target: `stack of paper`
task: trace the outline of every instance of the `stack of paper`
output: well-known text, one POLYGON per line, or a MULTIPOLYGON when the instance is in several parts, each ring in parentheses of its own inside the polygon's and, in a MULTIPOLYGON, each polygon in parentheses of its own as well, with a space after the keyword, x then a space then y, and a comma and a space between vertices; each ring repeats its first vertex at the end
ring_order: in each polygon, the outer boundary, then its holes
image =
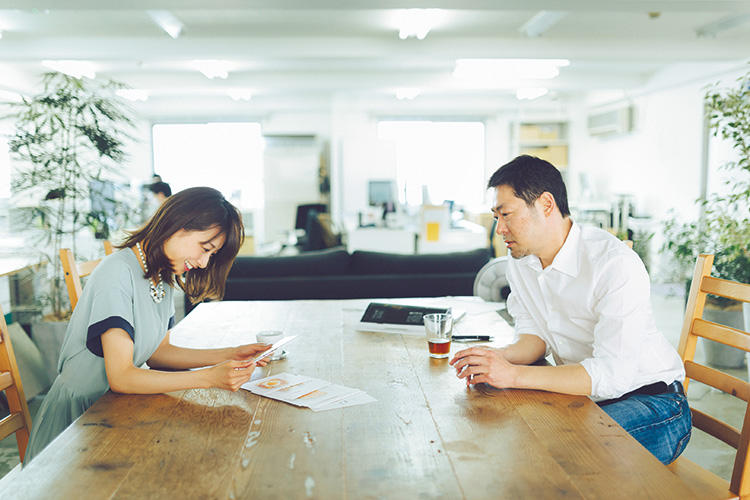
POLYGON ((314 411, 321 411, 369 403, 377 400, 359 389, 346 387, 315 378, 285 373, 281 373, 261 379, 248 382, 241 387, 258 395, 282 401, 298 406, 308 407, 314 411))

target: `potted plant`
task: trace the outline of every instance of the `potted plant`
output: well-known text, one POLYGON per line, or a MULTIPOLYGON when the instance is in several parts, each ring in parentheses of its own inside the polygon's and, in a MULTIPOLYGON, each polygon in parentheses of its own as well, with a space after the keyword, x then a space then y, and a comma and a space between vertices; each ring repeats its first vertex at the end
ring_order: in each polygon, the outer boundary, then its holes
MULTIPOLYGON (((713 85, 704 97, 709 125, 714 134, 730 141, 737 154, 737 160, 725 163, 722 168, 732 174, 731 180, 726 181, 727 189, 724 194, 714 194, 707 199, 698 201, 704 210, 701 220, 690 222, 679 222, 672 216, 664 225, 665 243, 662 249, 671 253, 686 279, 690 276, 697 255, 701 253, 715 253, 713 274, 718 277, 750 284, 750 72, 738 79, 738 87, 724 88, 713 85)), ((709 296, 704 313, 707 319, 739 328, 750 329, 750 320, 743 321, 742 307, 739 303, 718 297, 709 296)), ((719 366, 741 366, 745 353, 713 342, 708 342, 709 363, 719 366)), ((746 310, 745 317, 750 319, 750 311, 746 310)))
MULTIPOLYGON (((60 248, 67 247, 77 251, 82 230, 95 224, 100 230, 105 229, 112 214, 102 214, 103 208, 117 206, 115 189, 100 189, 104 185, 116 186, 121 176, 117 167, 125 157, 125 144, 130 138, 127 133, 133 122, 129 111, 115 91, 124 86, 116 82, 74 77, 54 72, 42 75, 42 92, 31 97, 23 97, 20 102, 5 103, 10 110, 7 116, 15 121, 15 129, 9 140, 9 151, 15 163, 11 179, 15 223, 24 229, 28 240, 47 262, 49 287, 38 295, 47 319, 64 320, 69 313, 68 299, 58 255, 60 248), (109 203, 97 203, 92 200, 110 197, 109 203)), ((51 335, 37 334, 37 328, 31 327, 38 344, 51 335)), ((50 336, 62 337, 59 333, 50 336)))

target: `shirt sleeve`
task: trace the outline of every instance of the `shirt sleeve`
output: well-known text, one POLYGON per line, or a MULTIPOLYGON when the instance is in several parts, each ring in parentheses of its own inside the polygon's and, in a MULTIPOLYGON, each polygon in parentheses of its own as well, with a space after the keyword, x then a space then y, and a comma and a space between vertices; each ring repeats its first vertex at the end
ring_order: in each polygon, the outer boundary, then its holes
POLYGON ((591 378, 592 386, 592 397, 608 399, 619 397, 631 390, 638 373, 638 361, 642 356, 640 351, 643 338, 649 327, 647 323, 652 316, 650 300, 650 282, 644 266, 636 254, 625 253, 609 260, 601 272, 594 294, 596 312, 598 319, 594 328, 593 356, 580 362, 591 378))
POLYGON ((522 334, 534 335, 545 341, 545 357, 550 354, 550 350, 549 343, 545 340, 539 327, 527 309, 520 297, 516 287, 517 287, 510 264, 506 271, 508 283, 511 291, 506 301, 506 307, 509 314, 514 318, 514 342, 518 341, 522 334))
POLYGON ((128 286, 128 281, 125 276, 120 276, 116 279, 108 279, 107 276, 98 275, 96 281, 87 283, 87 286, 91 286, 95 289, 89 313, 86 342, 86 346, 95 356, 103 357, 103 350, 101 340, 101 335, 111 328, 120 328, 126 331, 133 340, 135 339, 133 296, 132 286, 128 286))

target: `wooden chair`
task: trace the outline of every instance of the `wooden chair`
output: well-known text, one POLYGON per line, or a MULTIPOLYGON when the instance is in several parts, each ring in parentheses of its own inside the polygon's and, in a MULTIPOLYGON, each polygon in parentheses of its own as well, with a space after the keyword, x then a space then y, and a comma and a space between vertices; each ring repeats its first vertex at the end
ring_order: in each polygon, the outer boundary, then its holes
MULTIPOLYGON (((60 250, 60 257, 62 264, 64 275, 72 310, 74 309, 82 292, 81 279, 91 274, 101 259, 92 260, 76 264, 74 255, 70 249, 65 248, 60 250)), ((111 255, 114 250, 113 246, 109 240, 103 240, 105 255, 111 255)))
POLYGON ((1 308, 0 311, 0 390, 5 392, 10 412, 5 418, 0 419, 0 440, 15 432, 20 459, 23 461, 28 443, 31 426, 31 418, 23 390, 22 383, 12 346, 9 332, 1 308))
MULTIPOLYGON (((750 401, 750 384, 742 380, 712 368, 696 363, 694 359, 698 336, 745 350, 750 352, 750 333, 702 319, 706 296, 710 294, 750 303, 750 285, 717 278, 710 275, 713 263, 713 255, 702 255, 698 256, 693 276, 678 351, 684 362, 687 377, 684 385, 686 390, 690 379, 701 382, 742 399, 746 402, 750 401)), ((750 453, 750 406, 747 406, 741 431, 699 410, 691 409, 694 426, 706 432, 737 449, 732 475, 730 483, 685 458, 680 458, 668 467, 679 476, 702 498, 736 498, 750 494, 750 463, 747 458, 750 453)))
POLYGON ((60 250, 60 257, 62 264, 67 289, 71 306, 71 310, 74 310, 77 303, 82 293, 81 279, 91 274, 102 259, 98 259, 79 263, 76 263, 73 252, 70 249, 64 248, 60 250))

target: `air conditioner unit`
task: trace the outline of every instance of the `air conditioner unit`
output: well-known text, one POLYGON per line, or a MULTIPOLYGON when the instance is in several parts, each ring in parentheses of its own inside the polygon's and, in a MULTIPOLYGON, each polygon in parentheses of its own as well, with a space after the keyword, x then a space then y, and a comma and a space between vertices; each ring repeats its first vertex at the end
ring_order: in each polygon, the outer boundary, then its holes
POLYGON ((635 111, 633 106, 629 106, 607 111, 593 113, 589 114, 587 122, 589 134, 593 136, 615 134, 620 134, 629 132, 633 129, 634 115, 635 111))

